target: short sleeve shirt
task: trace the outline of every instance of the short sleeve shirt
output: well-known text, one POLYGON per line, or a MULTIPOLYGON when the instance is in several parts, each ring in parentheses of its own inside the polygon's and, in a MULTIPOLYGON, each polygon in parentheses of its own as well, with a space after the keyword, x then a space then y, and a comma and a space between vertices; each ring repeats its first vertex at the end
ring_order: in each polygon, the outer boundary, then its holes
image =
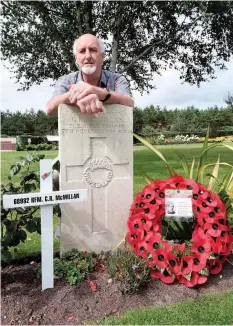
MULTIPOLYGON (((113 72, 105 70, 102 70, 101 78, 99 87, 103 88, 107 88, 110 91, 115 91, 123 95, 131 95, 130 91, 129 84, 124 76, 120 74, 113 72)), ((55 85, 55 90, 54 88, 53 96, 55 96, 63 94, 69 91, 67 87, 68 85, 72 84, 76 84, 80 81, 82 80, 82 75, 80 71, 76 72, 73 72, 67 75, 60 77, 55 85)))

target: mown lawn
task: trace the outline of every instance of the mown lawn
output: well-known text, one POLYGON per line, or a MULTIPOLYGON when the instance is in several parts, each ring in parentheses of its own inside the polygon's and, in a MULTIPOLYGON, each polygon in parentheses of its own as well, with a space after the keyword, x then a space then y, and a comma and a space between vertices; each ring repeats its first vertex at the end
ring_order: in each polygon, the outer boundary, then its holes
MULTIPOLYGON (((142 190, 145 184, 142 174, 142 170, 155 179, 161 179, 169 177, 169 175, 164 163, 152 152, 143 146, 134 147, 134 194, 142 190)), ((191 145, 165 145, 157 146, 169 162, 173 167, 177 173, 183 173, 181 161, 180 160, 173 151, 172 148, 180 150, 187 158, 191 164, 193 157, 197 158, 201 150, 202 145, 198 144, 193 144, 191 145)), ((18 246, 16 252, 13 253, 15 257, 22 256, 40 251, 40 235, 32 233, 34 234, 29 234, 28 240, 18 246)), ((1 152, 1 159, 2 157, 1 183, 8 182, 7 176, 9 172, 10 166, 20 160, 20 156, 25 156, 27 152, 1 152)), ((219 153, 221 162, 226 162, 233 165, 233 152, 225 148, 218 147, 208 152, 208 162, 211 163, 216 162, 219 153)), ((58 155, 58 151, 41 151, 35 153, 45 154, 45 159, 53 159, 58 155)), ((54 245, 55 249, 59 249, 59 241, 55 238, 54 245)), ((54 219, 54 228, 58 225, 59 220, 56 216, 54 219)), ((220 173, 220 177, 223 175, 227 168, 221 168, 220 173)), ((34 163, 32 168, 39 169, 39 163, 34 163)), ((17 182, 20 179, 16 176, 14 180, 17 182)))
POLYGON ((124 315, 120 317, 111 317, 95 323, 102 325, 233 325, 233 290, 229 290, 231 291, 216 294, 206 295, 202 295, 198 300, 189 299, 186 301, 176 304, 159 307, 154 307, 129 311, 124 315))

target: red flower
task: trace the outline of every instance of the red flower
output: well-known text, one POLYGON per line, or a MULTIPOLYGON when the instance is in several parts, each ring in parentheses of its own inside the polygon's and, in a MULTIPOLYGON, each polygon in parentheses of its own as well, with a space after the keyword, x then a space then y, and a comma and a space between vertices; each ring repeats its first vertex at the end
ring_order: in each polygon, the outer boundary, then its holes
POLYGON ((126 236, 127 241, 133 246, 136 245, 137 241, 138 243, 138 239, 137 235, 136 235, 133 233, 128 232, 126 236))
POLYGON ((143 227, 142 223, 140 219, 130 220, 130 218, 127 222, 128 229, 130 233, 140 236, 141 236, 143 228, 143 227))
POLYGON ((175 279, 175 275, 171 274, 165 269, 161 276, 160 277, 160 278, 164 283, 169 284, 173 283, 175 279))
POLYGON ((147 258, 148 253, 147 248, 147 243, 143 241, 142 242, 138 242, 135 247, 135 253, 138 255, 144 257, 142 258, 147 258))
POLYGON ((150 239, 149 237, 149 242, 147 247, 149 252, 153 252, 155 250, 159 248, 159 245, 161 241, 161 234, 159 233, 155 233, 150 239))
POLYGON ((210 274, 219 274, 221 272, 222 268, 222 263, 218 260, 212 262, 210 267, 209 270, 210 274))
POLYGON ((159 279, 161 279, 162 273, 157 270, 152 270, 150 273, 151 277, 159 279))
POLYGON ((185 252, 185 246, 186 248, 185 243, 181 243, 183 244, 174 244, 174 248, 177 253, 179 254, 179 252, 185 252))
POLYGON ((193 265, 193 261, 191 256, 182 256, 181 259, 181 268, 182 274, 188 274, 192 271, 193 265))
POLYGON ((231 253, 233 245, 232 240, 232 234, 228 234, 228 237, 229 241, 224 243, 222 241, 223 247, 222 254, 227 255, 229 255, 231 253))
POLYGON ((154 250, 152 254, 154 257, 156 264, 159 268, 163 268, 167 267, 168 263, 167 262, 168 254, 167 250, 166 250, 162 248, 156 250, 154 250))
POLYGON ((142 213, 139 213, 133 216, 135 217, 134 222, 140 220, 140 225, 144 230, 149 231, 152 226, 152 222, 146 215, 142 213))
POLYGON ((192 287, 196 285, 198 281, 198 273, 192 272, 190 280, 188 280, 185 276, 181 276, 179 280, 179 283, 181 283, 187 286, 188 287, 192 287))
POLYGON ((223 248, 220 238, 217 238, 215 242, 212 238, 211 243, 211 251, 216 257, 216 259, 221 252, 223 248))
POLYGON ((169 251, 167 259, 169 268, 170 268, 171 272, 175 273, 176 274, 180 274, 180 268, 177 260, 175 255, 170 252, 169 251))
POLYGON ((198 272, 202 270, 202 269, 206 267, 207 260, 206 259, 206 258, 200 255, 197 254, 192 256, 193 265, 192 270, 196 272, 198 272))
POLYGON ((192 244, 191 249, 191 250, 207 259, 209 256, 211 249, 211 245, 210 240, 206 239, 207 240, 201 239, 200 238, 192 244))
POLYGON ((164 248, 169 252, 173 251, 172 250, 172 246, 169 242, 168 240, 162 240, 161 243, 164 248))
POLYGON ((207 233, 213 237, 219 237, 222 231, 226 230, 228 228, 224 225, 219 224, 221 223, 216 222, 212 224, 208 223, 205 223, 204 228, 204 230, 207 230, 207 233))
POLYGON ((155 197, 155 193, 154 189, 150 186, 148 186, 144 188, 142 194, 143 192, 144 197, 143 199, 144 203, 150 203, 155 197))
POLYGON ((207 276, 198 274, 197 284, 204 284, 207 280, 207 276))
POLYGON ((192 235, 192 239, 190 239, 194 242, 199 240, 197 239, 212 239, 212 237, 204 231, 201 227, 197 226, 196 226, 194 230, 192 235))

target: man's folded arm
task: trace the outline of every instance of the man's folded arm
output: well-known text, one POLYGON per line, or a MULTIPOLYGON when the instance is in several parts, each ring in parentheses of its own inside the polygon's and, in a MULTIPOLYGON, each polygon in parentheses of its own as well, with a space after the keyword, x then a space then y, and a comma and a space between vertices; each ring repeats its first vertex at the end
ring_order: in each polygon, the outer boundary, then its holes
POLYGON ((48 102, 46 106, 46 110, 48 115, 53 116, 57 116, 58 114, 58 106, 61 104, 69 104, 68 92, 62 94, 53 96, 48 102))

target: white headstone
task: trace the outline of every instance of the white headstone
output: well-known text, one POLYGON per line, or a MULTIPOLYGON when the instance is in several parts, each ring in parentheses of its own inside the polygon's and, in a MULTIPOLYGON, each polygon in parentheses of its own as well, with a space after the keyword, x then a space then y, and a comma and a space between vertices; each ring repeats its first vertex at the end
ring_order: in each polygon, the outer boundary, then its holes
POLYGON ((78 107, 66 105, 60 105, 59 110, 59 131, 60 141, 59 146, 60 168, 60 190, 89 188, 88 202, 79 204, 72 203, 61 205, 62 216, 61 231, 61 254, 76 247, 77 249, 98 252, 113 249, 122 239, 126 233, 126 226, 129 210, 133 196, 133 137, 132 133, 133 123, 133 109, 128 107, 119 105, 105 105, 105 112, 94 115, 81 114, 78 107))

